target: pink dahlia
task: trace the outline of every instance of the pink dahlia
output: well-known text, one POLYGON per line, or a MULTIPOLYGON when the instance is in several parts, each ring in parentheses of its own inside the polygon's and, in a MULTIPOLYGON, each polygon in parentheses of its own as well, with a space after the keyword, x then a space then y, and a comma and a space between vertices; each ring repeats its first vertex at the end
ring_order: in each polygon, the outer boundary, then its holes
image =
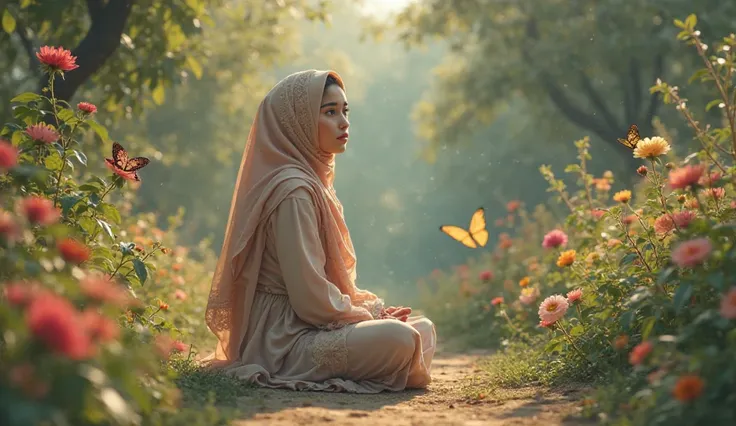
POLYGON ((567 235, 561 230, 556 229, 547 233, 544 237, 542 244, 543 248, 555 248, 566 245, 568 241, 567 235))
POLYGON ((568 302, 562 295, 554 295, 548 297, 540 304, 538 312, 540 319, 547 322, 554 323, 556 322, 564 316, 569 306, 568 302))

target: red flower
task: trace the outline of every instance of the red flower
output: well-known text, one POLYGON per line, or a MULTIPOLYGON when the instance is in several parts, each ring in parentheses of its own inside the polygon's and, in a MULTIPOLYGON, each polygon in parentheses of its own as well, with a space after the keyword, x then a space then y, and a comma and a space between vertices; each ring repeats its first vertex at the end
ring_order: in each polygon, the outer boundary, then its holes
POLYGON ((512 200, 507 203, 506 207, 508 212, 511 213, 515 212, 521 205, 521 202, 518 200, 512 200))
POLYGON ((108 276, 91 275, 84 278, 80 281, 80 290, 88 297, 103 303, 109 303, 118 306, 127 306, 130 301, 130 296, 108 276))
POLYGON ((49 225, 57 222, 60 216, 59 209, 55 208, 51 200, 37 196, 30 196, 19 201, 19 208, 31 224, 49 225))
POLYGON ((35 297, 45 292, 41 288, 37 282, 31 282, 19 281, 5 284, 3 290, 5 297, 10 305, 17 306, 23 306, 29 303, 35 297))
POLYGON ((6 171, 16 166, 18 158, 18 152, 17 148, 7 141, 0 138, 0 171, 6 171))
POLYGON ((692 374, 682 376, 678 379, 672 392, 675 399, 685 403, 690 402, 700 397, 703 392, 705 386, 705 382, 699 376, 692 374))
POLYGON ((633 365, 638 365, 642 363, 648 355, 652 352, 653 348, 653 343, 646 341, 639 344, 633 348, 629 355, 629 362, 633 365))
POLYGON ((77 108, 81 111, 86 114, 93 114, 97 111, 97 107, 94 104, 86 102, 82 102, 78 103, 77 108))
POLYGON ((81 264, 89 259, 91 251, 85 244, 70 238, 66 238, 57 243, 57 247, 60 252, 63 259, 68 262, 76 264, 81 264))
POLYGON ((189 350, 189 345, 178 340, 176 340, 173 345, 173 350, 179 352, 184 352, 189 350))
POLYGON ((504 302, 504 298, 499 296, 493 299, 492 298, 491 305, 496 306, 501 304, 504 302))
POLYGON ((36 56, 48 71, 70 71, 78 68, 76 61, 76 57, 71 55, 71 52, 61 47, 56 48, 47 46, 42 46, 36 56))
POLYGON ((84 326, 92 338, 104 342, 112 341, 118 338, 120 331, 117 323, 106 317, 91 309, 87 309, 81 314, 81 319, 84 326))
POLYGON ((35 298, 30 304, 26 313, 26 323, 33 334, 54 352, 64 355, 73 360, 81 360, 89 357, 93 352, 92 344, 86 330, 79 320, 79 314, 67 299, 51 293, 45 293, 35 298))
POLYGON ((484 270, 486 271, 482 271, 479 275, 480 280, 485 281, 489 281, 493 279, 493 272, 489 270, 484 270))
POLYGON ((37 124, 28 126, 26 129, 26 134, 36 141, 42 142, 46 144, 50 144, 57 141, 59 138, 59 134, 53 126, 42 123, 37 124))

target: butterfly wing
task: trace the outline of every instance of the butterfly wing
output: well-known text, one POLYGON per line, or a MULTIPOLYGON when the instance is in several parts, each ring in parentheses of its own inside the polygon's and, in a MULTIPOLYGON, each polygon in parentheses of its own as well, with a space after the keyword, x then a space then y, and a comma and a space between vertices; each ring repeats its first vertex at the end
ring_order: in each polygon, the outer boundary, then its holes
POLYGON ((114 141, 112 150, 112 154, 114 166, 119 169, 124 170, 129 158, 127 153, 123 147, 118 143, 114 141))
POLYGON ((136 157, 129 160, 123 169, 125 171, 134 171, 138 170, 147 165, 151 161, 147 158, 143 157, 136 157))
POLYGON ((484 209, 481 207, 476 210, 472 216, 469 228, 469 232, 471 236, 479 246, 484 247, 488 240, 489 234, 486 228, 486 222, 484 213, 484 209))
POLYGON ((470 248, 477 248, 477 245, 475 241, 468 231, 460 227, 451 225, 444 225, 440 226, 440 230, 452 238, 470 248))
POLYGON ((635 149, 637 145, 641 138, 638 130, 638 126, 636 124, 632 124, 627 132, 626 139, 618 138, 619 142, 630 149, 635 149))

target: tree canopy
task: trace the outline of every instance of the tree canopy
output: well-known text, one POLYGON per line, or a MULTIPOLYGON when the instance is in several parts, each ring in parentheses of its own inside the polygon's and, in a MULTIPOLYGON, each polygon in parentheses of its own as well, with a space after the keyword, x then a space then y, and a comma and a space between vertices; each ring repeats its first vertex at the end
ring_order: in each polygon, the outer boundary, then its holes
POLYGON ((694 2, 686 0, 658 1, 584 0, 572 2, 557 0, 540 2, 535 0, 420 0, 407 7, 395 20, 402 29, 401 39, 411 46, 427 39, 443 38, 451 45, 451 52, 437 71, 439 80, 430 96, 417 107, 423 137, 431 142, 431 148, 435 149, 443 143, 457 141, 471 131, 487 126, 494 118, 499 108, 515 97, 524 98, 542 126, 553 124, 551 130, 563 119, 610 144, 624 135, 629 124, 637 123, 645 135, 650 133, 652 120, 659 112, 660 101, 648 89, 661 77, 688 79, 684 72, 696 58, 682 55, 677 49, 677 30, 672 21, 697 12, 704 31, 714 35, 727 33, 734 30, 733 16, 736 11, 736 3, 713 0, 694 2))
POLYGON ((124 105, 137 110, 147 98, 158 104, 163 103, 166 87, 179 83, 189 74, 201 77, 205 63, 212 53, 203 42, 201 34, 216 25, 215 10, 239 13, 240 26, 232 31, 246 31, 257 36, 258 43, 251 51, 236 53, 257 62, 262 48, 273 50, 272 37, 278 38, 281 20, 298 13, 311 17, 319 16, 323 4, 311 8, 306 0, 286 0, 277 2, 217 0, 107 0, 0 0, 0 11, 3 30, 0 34, 0 61, 10 65, 0 70, 0 79, 3 88, 17 91, 19 86, 28 88, 41 87, 41 75, 35 53, 41 45, 64 46, 76 56, 79 69, 55 83, 56 96, 69 101, 81 86, 88 82, 98 90, 97 99, 102 98, 101 104, 113 111, 124 105))

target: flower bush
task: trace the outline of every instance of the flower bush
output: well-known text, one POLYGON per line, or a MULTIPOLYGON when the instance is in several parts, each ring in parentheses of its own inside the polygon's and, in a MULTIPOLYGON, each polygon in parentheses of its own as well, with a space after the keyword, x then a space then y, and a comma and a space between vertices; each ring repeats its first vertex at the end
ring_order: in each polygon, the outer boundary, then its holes
POLYGON ((420 282, 423 309, 443 328, 464 335, 468 341, 499 342, 501 346, 523 342, 538 349, 540 335, 544 336, 539 361, 548 363, 550 372, 537 371, 550 382, 565 380, 593 380, 600 384, 593 397, 585 402, 585 411, 608 424, 736 424, 736 365, 736 197, 736 90, 734 86, 736 35, 730 34, 709 47, 702 40, 694 15, 675 23, 681 31, 678 37, 696 50, 706 65, 690 79, 713 85, 716 99, 704 109, 717 108, 720 118, 709 125, 698 120, 677 87, 658 80, 651 90, 677 109, 692 129, 701 148, 694 153, 659 136, 645 135, 630 154, 644 162, 637 170, 631 170, 634 186, 615 190, 616 180, 610 171, 597 178, 586 169, 591 156, 588 137, 575 142, 579 160, 564 170, 576 177, 576 188, 570 189, 545 165, 539 169, 555 198, 551 206, 538 206, 533 213, 518 208, 514 218, 496 220, 502 234, 493 252, 471 260, 452 276, 438 271, 420 282), (553 219, 560 207, 568 211, 563 224, 553 219))
POLYGON ((202 301, 206 294, 207 273, 213 263, 211 251, 204 243, 195 261, 184 248, 175 245, 176 218, 171 218, 168 233, 155 228, 156 218, 151 215, 132 216, 126 197, 114 197, 132 190, 124 185, 135 177, 119 165, 107 163, 114 173, 104 177, 89 172, 81 134, 95 132, 111 150, 106 129, 93 119, 98 109, 90 102, 81 102, 75 108, 54 96, 54 81, 77 68, 75 58, 64 48, 42 47, 37 55, 49 77, 49 85, 40 93, 23 93, 12 99, 14 121, 5 125, 0 132, 0 329, 0 422, 4 425, 52 424, 57 425, 122 424, 221 424, 223 414, 210 408, 182 410, 182 389, 188 400, 187 387, 175 386, 190 376, 177 375, 179 370, 207 381, 227 380, 214 374, 200 371, 190 363, 198 349, 181 341, 194 338, 206 345, 211 339, 202 323, 202 309, 186 301, 191 295, 202 301))

